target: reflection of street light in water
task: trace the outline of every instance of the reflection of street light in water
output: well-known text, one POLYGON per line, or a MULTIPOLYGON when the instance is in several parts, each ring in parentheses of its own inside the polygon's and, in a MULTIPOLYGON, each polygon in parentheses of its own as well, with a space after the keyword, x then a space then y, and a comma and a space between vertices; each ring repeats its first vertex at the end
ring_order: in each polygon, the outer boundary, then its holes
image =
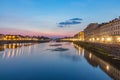
POLYGON ((28 53, 28 56, 30 52, 31 54, 31 48, 32 50, 31 44, 25 44, 29 46, 23 46, 25 45, 21 43, 21 44, 16 43, 18 44, 13 43, 15 44, 6 44, 4 45, 4 49, 5 49, 3 54, 2 55, 2 59, 9 58, 17 57, 18 56, 28 53))
POLYGON ((6 51, 5 50, 2 56, 2 59, 4 59, 6 55, 6 51))
POLYGON ((71 41, 71 45, 74 45, 73 41, 72 43, 71 41))
POLYGON ((82 51, 83 57, 84 55, 84 48, 82 51))
POLYGON ((81 49, 82 48, 78 47, 78 55, 82 54, 81 53, 81 49))
POLYGON ((4 44, 4 49, 6 49, 6 44, 4 44))
POLYGON ((92 56, 92 53, 89 53, 89 57, 91 60, 92 56))
POLYGON ((15 55, 15 49, 12 49, 12 53, 11 57, 14 57, 15 55))
POLYGON ((10 58, 11 52, 11 50, 9 50, 7 54, 7 58, 10 58))
POLYGON ((84 56, 84 49, 80 47, 78 47, 78 54, 84 56))
POLYGON ((17 47, 16 51, 16 55, 14 56, 17 56, 19 52, 19 49, 17 47))
POLYGON ((84 56, 84 49, 82 48, 78 45, 73 43, 74 47, 75 46, 78 51, 78 55, 80 55, 84 56))
POLYGON ((108 71, 109 71, 110 68, 108 64, 106 67, 107 72, 108 71))

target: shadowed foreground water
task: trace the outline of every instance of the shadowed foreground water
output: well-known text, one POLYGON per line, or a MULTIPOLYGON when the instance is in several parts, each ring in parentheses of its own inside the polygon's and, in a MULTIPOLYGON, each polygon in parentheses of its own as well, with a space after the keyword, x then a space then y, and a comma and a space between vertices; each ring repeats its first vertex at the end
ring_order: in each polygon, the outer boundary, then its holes
POLYGON ((119 80, 120 79, 119 77, 120 71, 113 66, 96 56, 80 47, 74 44, 70 43, 59 43, 51 42, 49 43, 45 43, 35 44, 29 43, 23 44, 16 43, 18 44, 8 44, 0 45, 0 80, 112 80, 112 78, 115 79, 119 80), (118 70, 118 74, 113 72, 112 73, 110 72, 114 70, 116 70, 116 73, 118 70))

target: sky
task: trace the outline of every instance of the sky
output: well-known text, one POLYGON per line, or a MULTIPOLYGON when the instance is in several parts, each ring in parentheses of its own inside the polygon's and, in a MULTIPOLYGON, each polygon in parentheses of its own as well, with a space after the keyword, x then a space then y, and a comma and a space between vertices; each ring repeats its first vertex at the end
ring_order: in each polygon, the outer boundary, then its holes
POLYGON ((12 34, 31 35, 41 36, 58 37, 72 36, 75 34, 83 30, 87 27, 88 24, 96 22, 98 23, 107 22, 111 20, 120 16, 120 0, 0 0, 0 33, 3 34, 12 34))

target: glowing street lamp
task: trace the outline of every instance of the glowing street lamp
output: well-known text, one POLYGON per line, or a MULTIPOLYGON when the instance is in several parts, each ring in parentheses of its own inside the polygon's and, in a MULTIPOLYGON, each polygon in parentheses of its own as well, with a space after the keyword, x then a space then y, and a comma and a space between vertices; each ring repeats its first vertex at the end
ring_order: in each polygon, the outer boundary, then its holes
POLYGON ((107 40, 109 43, 112 39, 113 38, 107 38, 107 40))
POLYGON ((91 39, 90 37, 89 41, 93 40, 91 39))
POLYGON ((99 41, 101 39, 98 38, 95 40, 99 41))
POLYGON ((91 39, 94 41, 95 41, 95 38, 91 39))
POLYGON ((120 42, 120 38, 117 38, 117 41, 120 42))
POLYGON ((104 41, 106 39, 103 38, 100 40, 104 41))

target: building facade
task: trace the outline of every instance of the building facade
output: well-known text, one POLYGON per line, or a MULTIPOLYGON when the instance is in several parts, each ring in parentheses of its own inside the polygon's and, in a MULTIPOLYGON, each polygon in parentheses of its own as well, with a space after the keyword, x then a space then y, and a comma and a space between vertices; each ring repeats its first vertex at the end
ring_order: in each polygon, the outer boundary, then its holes
POLYGON ((93 39, 94 35, 94 30, 98 27, 98 23, 92 23, 88 25, 84 30, 84 37, 86 42, 90 41, 94 41, 94 37, 93 39))
POLYGON ((120 17, 118 18, 117 18, 109 22, 100 24, 94 23, 90 23, 92 24, 88 25, 88 27, 84 29, 85 35, 85 41, 87 42, 91 42, 104 43, 117 44, 115 43, 119 44, 120 42, 120 17))
POLYGON ((0 34, 0 40, 3 40, 4 39, 4 35, 2 34, 0 34))
POLYGON ((82 31, 80 32, 75 35, 74 34, 74 39, 78 40, 79 41, 84 41, 84 31, 82 31))

